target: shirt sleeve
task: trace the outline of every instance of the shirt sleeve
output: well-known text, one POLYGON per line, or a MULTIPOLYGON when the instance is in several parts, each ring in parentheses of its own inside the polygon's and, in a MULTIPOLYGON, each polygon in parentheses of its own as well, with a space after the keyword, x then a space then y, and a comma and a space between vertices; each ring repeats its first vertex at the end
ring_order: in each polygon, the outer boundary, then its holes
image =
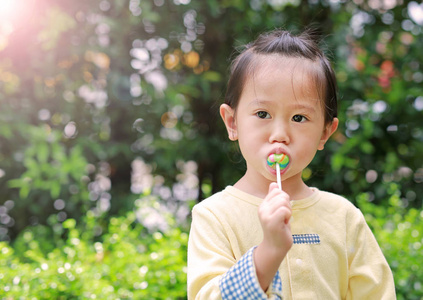
POLYGON ((253 256, 253 252, 256 247, 249 250, 232 268, 221 277, 220 284, 221 295, 223 300, 232 300, 255 299, 259 300, 266 299, 282 299, 282 285, 278 270, 273 280, 271 285, 266 293, 262 290, 259 284, 254 264, 253 256))
POLYGON ((349 242, 349 251, 348 255, 349 265, 349 279, 347 300, 369 299, 376 299, 387 300, 396 299, 394 282, 392 273, 388 264, 373 234, 367 224, 362 213, 357 209, 358 213, 354 217, 353 223, 357 224, 355 227, 355 232, 349 242))
POLYGON ((265 294, 258 282, 253 260, 253 247, 237 260, 234 256, 234 252, 231 245, 231 241, 235 240, 230 231, 224 229, 225 225, 210 211, 206 208, 201 206, 193 208, 192 217, 192 221, 188 245, 188 267, 187 272, 188 300, 250 299, 281 299, 282 284, 278 273, 265 294), (248 296, 243 298, 237 296, 240 293, 248 296))

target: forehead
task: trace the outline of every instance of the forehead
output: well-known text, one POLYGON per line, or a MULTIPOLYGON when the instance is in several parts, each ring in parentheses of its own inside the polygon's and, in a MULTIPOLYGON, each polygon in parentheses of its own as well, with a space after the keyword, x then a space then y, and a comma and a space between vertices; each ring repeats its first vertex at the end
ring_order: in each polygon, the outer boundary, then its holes
POLYGON ((252 63, 248 71, 248 74, 245 79, 244 91, 253 88, 255 94, 260 92, 267 93, 272 92, 285 95, 291 94, 297 99, 302 99, 307 98, 321 101, 323 104, 324 98, 323 83, 321 79, 321 70, 317 62, 302 58, 285 57, 276 54, 270 55, 258 55, 256 60, 252 63))

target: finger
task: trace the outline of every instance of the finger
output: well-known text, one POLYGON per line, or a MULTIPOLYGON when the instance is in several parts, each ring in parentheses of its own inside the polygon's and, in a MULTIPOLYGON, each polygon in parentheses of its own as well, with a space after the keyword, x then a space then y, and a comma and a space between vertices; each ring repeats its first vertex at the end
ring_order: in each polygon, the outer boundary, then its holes
POLYGON ((274 189, 266 196, 265 203, 266 204, 281 204, 291 207, 289 195, 282 191, 278 189, 274 189))
POLYGON ((276 197, 264 205, 265 210, 272 214, 282 207, 284 207, 291 211, 291 206, 289 200, 286 199, 281 197, 276 197))
POLYGON ((267 196, 265 198, 265 202, 270 202, 274 199, 280 197, 281 193, 282 192, 278 189, 276 188, 272 190, 267 194, 267 196))
POLYGON ((271 182, 273 183, 270 183, 269 187, 268 192, 269 194, 272 190, 277 189, 278 189, 278 186, 276 182, 271 182))
POLYGON ((267 222, 280 224, 283 222, 288 223, 292 214, 292 210, 289 201, 281 197, 277 197, 271 201, 262 204, 259 208, 259 215, 260 219, 267 223, 267 222), (286 214, 285 209, 287 212, 286 214))
POLYGON ((266 216, 262 221, 263 230, 266 232, 274 233, 274 234, 279 232, 280 233, 286 231, 290 231, 290 226, 289 222, 291 214, 291 212, 286 207, 278 209, 272 216, 266 216))
POLYGON ((274 213, 274 217, 280 221, 278 222, 282 222, 287 225, 289 222, 292 215, 292 210, 289 208, 285 206, 280 206, 274 213))
POLYGON ((262 203, 259 207, 259 213, 261 216, 261 218, 271 217, 271 216, 276 210, 282 206, 285 206, 291 209, 290 199, 288 195, 283 191, 282 191, 278 188, 276 183, 271 183, 269 186, 269 192, 266 196, 262 203))
POLYGON ((278 188, 277 184, 272 182, 269 186, 269 190, 267 195, 266 196, 264 200, 269 200, 274 197, 278 195, 284 195, 284 196, 289 198, 288 194, 278 188))

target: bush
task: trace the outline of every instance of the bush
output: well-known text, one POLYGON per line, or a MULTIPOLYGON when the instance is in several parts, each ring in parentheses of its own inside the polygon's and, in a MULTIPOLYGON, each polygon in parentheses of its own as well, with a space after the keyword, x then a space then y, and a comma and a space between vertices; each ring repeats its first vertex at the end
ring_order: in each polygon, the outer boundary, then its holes
POLYGON ((423 211, 415 208, 406 208, 406 198, 402 198, 397 184, 392 183, 386 188, 389 195, 389 206, 379 206, 374 204, 369 201, 373 196, 369 193, 360 194, 357 198, 357 202, 362 210, 369 225, 372 229, 385 256, 392 269, 394 275, 397 297, 399 300, 404 299, 411 300, 416 299, 423 299, 423 287, 422 283, 423 275, 423 270, 421 267, 422 257, 423 229, 423 211))
POLYGON ((138 222, 134 212, 130 212, 122 217, 114 217, 110 219, 104 233, 97 237, 99 220, 89 213, 85 219, 84 226, 78 226, 73 218, 49 227, 39 225, 23 231, 12 245, 6 242, 0 242, 0 294, 7 295, 5 299, 78 299, 82 298, 93 299, 186 299, 186 256, 188 235, 185 231, 173 226, 165 232, 150 232, 138 222))

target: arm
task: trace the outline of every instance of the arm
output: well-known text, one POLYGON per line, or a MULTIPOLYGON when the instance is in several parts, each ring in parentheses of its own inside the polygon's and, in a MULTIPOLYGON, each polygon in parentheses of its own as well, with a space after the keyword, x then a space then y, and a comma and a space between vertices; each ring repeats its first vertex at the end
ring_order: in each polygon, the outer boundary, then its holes
POLYGON ((219 221, 214 214, 204 207, 196 206, 192 212, 192 222, 189 236, 188 247, 188 268, 187 272, 188 282, 188 299, 220 299, 219 281, 222 275, 228 271, 236 262, 232 254, 228 235, 219 221))
POLYGON ((226 273, 222 277, 220 281, 220 288, 223 300, 235 299, 239 300, 246 299, 244 300, 251 299, 261 300, 272 299, 282 299, 282 283, 278 271, 272 279, 272 282, 266 293, 261 288, 258 280, 253 259, 253 254, 256 248, 257 247, 253 247, 226 273))
POLYGON ((279 189, 276 183, 272 183, 269 187, 269 192, 259 208, 259 217, 263 231, 263 240, 257 248, 254 254, 254 259, 258 280, 262 289, 266 291, 271 283, 281 263, 292 245, 293 241, 289 222, 292 212, 288 195, 279 189))
POLYGON ((378 299, 387 300, 396 299, 395 288, 392 273, 388 264, 373 234, 367 224, 361 212, 357 209, 358 213, 354 217, 353 223, 355 231, 348 241, 348 249, 350 249, 348 254, 349 264, 349 279, 347 299, 378 299))

